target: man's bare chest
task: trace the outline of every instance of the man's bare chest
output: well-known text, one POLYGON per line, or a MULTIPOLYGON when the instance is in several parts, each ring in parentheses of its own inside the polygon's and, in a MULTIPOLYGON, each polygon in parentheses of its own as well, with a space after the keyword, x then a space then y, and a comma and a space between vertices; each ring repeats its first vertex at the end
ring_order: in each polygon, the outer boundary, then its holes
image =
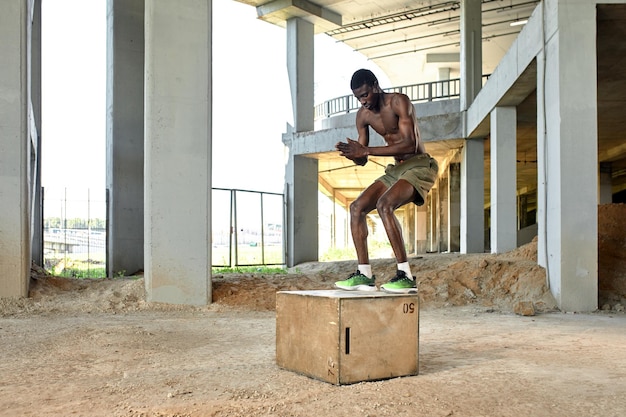
POLYGON ((398 118, 395 114, 386 112, 382 112, 370 118, 369 123, 373 130, 379 134, 384 136, 397 133, 399 129, 398 122, 398 118))

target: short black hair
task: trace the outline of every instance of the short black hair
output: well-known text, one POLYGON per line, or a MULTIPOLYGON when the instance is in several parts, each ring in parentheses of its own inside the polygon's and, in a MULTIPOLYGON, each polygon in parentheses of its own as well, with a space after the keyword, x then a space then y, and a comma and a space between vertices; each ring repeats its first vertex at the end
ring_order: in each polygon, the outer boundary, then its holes
POLYGON ((378 81, 376 77, 373 72, 367 69, 359 69, 353 74, 350 85, 352 90, 354 90, 366 84, 370 86, 378 85, 378 81))

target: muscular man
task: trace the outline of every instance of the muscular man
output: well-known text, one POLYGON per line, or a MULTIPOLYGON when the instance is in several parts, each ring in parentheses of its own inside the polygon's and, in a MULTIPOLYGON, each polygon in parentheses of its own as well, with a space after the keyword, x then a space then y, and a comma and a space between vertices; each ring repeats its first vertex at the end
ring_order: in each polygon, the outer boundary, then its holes
POLYGON ((438 167, 436 160, 426 153, 424 145, 421 140, 414 108, 410 100, 406 95, 398 93, 385 93, 380 87, 376 77, 370 70, 360 69, 353 74, 351 81, 351 88, 355 97, 360 101, 362 107, 358 111, 356 117, 356 126, 358 133, 358 141, 347 138, 347 142, 340 142, 335 145, 341 155, 360 165, 366 165, 369 156, 393 156, 396 162, 387 166, 385 174, 364 190, 350 206, 350 222, 352 236, 358 259, 358 270, 346 280, 336 282, 335 287, 346 290, 376 290, 375 280, 369 260, 367 240, 368 232, 366 217, 373 209, 377 209, 381 219, 398 264, 396 276, 381 286, 382 290, 395 293, 414 293, 418 291, 408 261, 400 224, 393 211, 410 202, 423 206, 428 192, 437 179, 438 167), (387 146, 369 146, 369 126, 384 138, 387 146))

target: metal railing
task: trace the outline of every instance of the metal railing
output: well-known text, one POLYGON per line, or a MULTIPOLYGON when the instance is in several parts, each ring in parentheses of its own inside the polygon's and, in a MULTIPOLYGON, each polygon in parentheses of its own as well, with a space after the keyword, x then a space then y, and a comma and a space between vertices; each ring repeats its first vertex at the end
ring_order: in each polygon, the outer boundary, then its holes
MULTIPOLYGON (((394 92, 406 94, 413 103, 426 102, 443 99, 448 99, 460 96, 460 79, 447 80, 394 87, 383 89, 383 91, 391 93, 394 92)), ((357 98, 352 95, 348 95, 327 100, 323 103, 315 106, 315 119, 331 116, 344 113, 349 113, 353 111, 358 110, 361 106, 357 98)))
MULTIPOLYGON (((43 199, 43 239, 42 250, 45 269, 53 274, 81 278, 105 277, 108 212, 105 190, 55 188, 42 189, 43 199)), ((285 214, 284 194, 244 190, 212 188, 212 244, 211 255, 213 267, 225 267, 285 265, 286 247, 284 234, 285 214)))
MULTIPOLYGON (((406 94, 413 103, 428 102, 439 100, 445 100, 460 97, 460 78, 455 79, 436 81, 424 83, 407 85, 383 89, 383 91, 391 93, 393 92, 406 94)), ((357 98, 352 95, 346 95, 328 100, 316 106, 314 110, 314 116, 316 120, 321 118, 328 117, 339 114, 346 114, 359 109, 361 106, 357 98)), ((490 75, 483 75, 482 80, 484 85, 490 75)))
POLYGON ((42 188, 43 206, 43 240, 42 245, 44 269, 57 275, 79 278, 105 277, 106 243, 106 194, 104 190, 56 188, 42 188))
POLYGON ((225 267, 286 265, 286 248, 284 236, 285 212, 285 204, 284 194, 277 193, 232 189, 212 188, 212 267, 225 267))

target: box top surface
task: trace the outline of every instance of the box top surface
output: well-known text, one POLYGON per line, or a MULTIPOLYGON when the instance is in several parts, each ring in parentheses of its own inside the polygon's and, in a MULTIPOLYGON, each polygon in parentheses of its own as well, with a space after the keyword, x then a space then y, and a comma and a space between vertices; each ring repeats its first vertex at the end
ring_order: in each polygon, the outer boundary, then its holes
POLYGON ((336 298, 346 299, 347 298, 390 298, 388 297, 402 298, 406 297, 410 298, 414 298, 418 296, 418 294, 393 294, 380 291, 356 291, 334 290, 297 290, 295 291, 280 291, 276 294, 289 294, 293 295, 317 297, 336 298))

